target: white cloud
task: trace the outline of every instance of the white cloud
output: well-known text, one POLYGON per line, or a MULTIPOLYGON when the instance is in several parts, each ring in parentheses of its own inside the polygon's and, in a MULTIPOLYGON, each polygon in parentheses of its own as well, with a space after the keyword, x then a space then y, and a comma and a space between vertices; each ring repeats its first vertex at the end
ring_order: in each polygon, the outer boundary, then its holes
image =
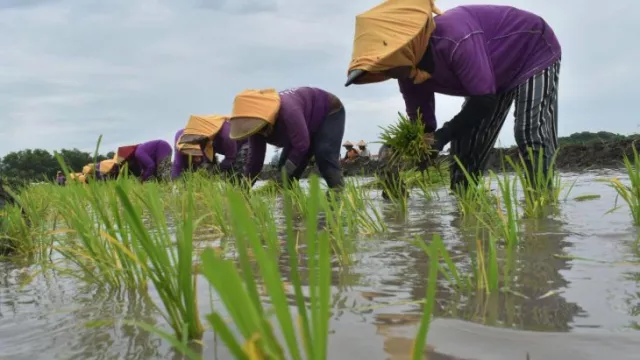
MULTIPOLYGON (((404 107, 395 82, 344 88, 345 74, 351 54, 355 15, 375 5, 380 0, 262 0, 186 0, 181 2, 165 0, 86 0, 32 1, 0 0, 0 42, 4 45, 0 55, 0 155, 27 147, 39 147, 51 150, 69 146, 92 150, 98 137, 102 132, 104 153, 118 145, 160 138, 170 141, 191 113, 228 113, 235 93, 247 87, 289 87, 307 85, 322 87, 342 98, 348 113, 345 139, 375 141, 380 126, 393 122, 404 107)), ((560 83, 560 135, 585 130, 636 132, 636 112, 630 112, 631 97, 640 78, 633 69, 640 58, 633 31, 640 6, 630 0, 621 0, 603 9, 596 1, 492 0, 497 4, 508 4, 538 13, 551 23, 563 46, 563 60, 560 83)), ((438 95, 436 108, 440 124, 459 112, 462 99, 438 95)), ((509 118, 499 139, 505 145, 513 144, 513 120, 509 118)), ((485 0, 438 1, 443 10, 464 3, 485 3, 485 0)))

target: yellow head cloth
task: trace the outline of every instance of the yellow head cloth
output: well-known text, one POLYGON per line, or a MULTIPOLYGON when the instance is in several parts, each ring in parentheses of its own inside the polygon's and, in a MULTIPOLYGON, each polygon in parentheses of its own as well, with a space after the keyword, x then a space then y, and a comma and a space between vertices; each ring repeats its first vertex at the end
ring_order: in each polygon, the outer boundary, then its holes
POLYGON ((244 91, 235 96, 230 122, 230 137, 235 140, 244 139, 258 132, 267 125, 274 126, 280 108, 281 100, 277 91, 272 88, 259 90, 249 89, 244 91))
POLYGON ((110 173, 116 164, 116 161, 113 159, 106 159, 108 160, 104 160, 99 163, 99 169, 100 173, 104 175, 110 173))
POLYGON ((95 169, 95 165, 93 164, 88 164, 83 167, 82 174, 86 176, 91 175, 94 173, 95 169))
POLYGON ((228 120, 228 116, 218 115, 191 115, 183 133, 176 144, 177 149, 181 152, 188 155, 199 156, 204 155, 199 144, 205 141, 204 154, 209 160, 213 160, 214 157, 213 140, 224 124, 228 120))
POLYGON ((411 68, 411 76, 416 84, 424 82, 432 76, 428 73, 415 67, 420 61, 427 49, 429 39, 435 28, 433 15, 442 13, 434 4, 434 0, 386 0, 381 4, 357 16, 352 58, 348 71, 360 69, 368 72, 353 83, 361 84, 379 82, 387 80, 390 78, 380 72, 394 68, 407 66, 411 68))

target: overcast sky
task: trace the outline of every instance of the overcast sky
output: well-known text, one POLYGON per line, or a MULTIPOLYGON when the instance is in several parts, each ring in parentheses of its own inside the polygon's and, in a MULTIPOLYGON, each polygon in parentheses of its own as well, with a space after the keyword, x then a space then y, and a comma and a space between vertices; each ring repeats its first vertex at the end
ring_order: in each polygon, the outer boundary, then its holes
MULTIPOLYGON (((375 85, 343 87, 351 54, 355 15, 377 4, 380 0, 48 0, 0 0, 0 155, 25 148, 59 149, 65 147, 92 151, 99 135, 103 135, 102 153, 123 145, 161 138, 171 143, 175 132, 186 124, 189 114, 229 113, 235 94, 245 88, 315 86, 331 91, 342 99, 347 111, 346 140, 376 141, 380 126, 392 123, 405 108, 396 83, 391 81, 375 85)), ((640 82, 637 66, 640 60, 637 20, 640 16, 638 0, 620 0, 603 3, 592 0, 489 0, 495 4, 508 4, 538 13, 552 25, 563 47, 563 59, 560 77, 559 131, 561 136, 580 131, 638 132, 640 123, 637 107, 640 99, 635 88, 640 82)), ((437 96, 437 116, 440 124, 456 114, 461 104, 461 98, 437 96)), ((514 145, 512 114, 500 135, 500 145, 514 145)), ((441 10, 463 4, 488 2, 475 0, 451 1, 438 0, 441 10)))

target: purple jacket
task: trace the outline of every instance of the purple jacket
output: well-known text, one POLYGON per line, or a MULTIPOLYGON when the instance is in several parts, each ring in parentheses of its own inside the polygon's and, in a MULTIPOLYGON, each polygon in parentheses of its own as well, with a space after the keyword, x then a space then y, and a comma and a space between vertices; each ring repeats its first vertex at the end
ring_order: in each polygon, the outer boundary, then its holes
POLYGON ((132 161, 128 162, 130 167, 134 173, 139 173, 142 181, 146 181, 150 177, 155 174, 157 166, 161 161, 167 157, 170 157, 172 149, 170 144, 163 140, 154 140, 140 144, 136 149, 132 161))
POLYGON ((330 101, 329 94, 322 89, 311 87, 301 87, 284 90, 280 92, 281 104, 277 119, 271 133, 266 137, 259 134, 254 135, 249 138, 250 154, 244 172, 252 178, 259 174, 264 164, 267 144, 290 149, 288 159, 297 166, 305 160, 310 148, 311 139, 326 117, 330 109, 330 101))
MULTIPOLYGON (((221 170, 227 170, 231 168, 236 158, 241 146, 245 144, 248 140, 236 141, 232 140, 229 136, 230 126, 228 122, 224 122, 221 128, 214 138, 213 143, 214 153, 224 155, 224 160, 220 162, 219 166, 221 170)), ((174 153, 174 161, 172 165, 172 179, 178 178, 183 171, 188 167, 188 157, 179 152, 176 146, 174 153)), ((174 144, 178 141, 179 137, 184 133, 184 128, 176 133, 174 144)), ((210 161, 206 158, 205 156, 205 161, 210 161)))
POLYGON ((561 47, 551 27, 538 15, 509 6, 485 5, 467 5, 453 8, 435 17, 436 27, 429 44, 433 55, 434 67, 432 78, 420 84, 414 84, 412 79, 399 80, 399 86, 405 100, 407 115, 414 120, 419 107, 426 127, 434 129, 438 126, 435 117, 435 93, 457 96, 469 96, 501 93, 513 89, 528 79, 551 65, 561 57, 561 47))

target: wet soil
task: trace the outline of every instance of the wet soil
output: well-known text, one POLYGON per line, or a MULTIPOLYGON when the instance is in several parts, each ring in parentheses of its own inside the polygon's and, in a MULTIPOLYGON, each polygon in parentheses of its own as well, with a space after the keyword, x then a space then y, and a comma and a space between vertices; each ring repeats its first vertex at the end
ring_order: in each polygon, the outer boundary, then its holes
MULTIPOLYGON (((622 169, 624 154, 633 159, 633 147, 640 151, 640 136, 617 141, 599 142, 593 142, 585 144, 574 144, 561 146, 555 162, 557 168, 564 171, 582 171, 592 169, 622 169)), ((357 161, 343 164, 343 175, 348 176, 370 176, 376 173, 380 163, 374 159, 368 160, 358 159, 357 161)), ((517 163, 519 163, 519 152, 516 146, 508 148, 496 148, 492 150, 487 166, 487 170, 499 171, 505 166, 509 168, 508 164, 504 162, 504 157, 508 156, 517 163)), ((261 176, 262 180, 276 178, 279 174, 273 166, 266 165, 261 176)), ((317 167, 311 166, 304 172, 303 179, 313 173, 319 174, 317 167)), ((452 158, 447 154, 442 154, 439 160, 450 164, 452 158)))

